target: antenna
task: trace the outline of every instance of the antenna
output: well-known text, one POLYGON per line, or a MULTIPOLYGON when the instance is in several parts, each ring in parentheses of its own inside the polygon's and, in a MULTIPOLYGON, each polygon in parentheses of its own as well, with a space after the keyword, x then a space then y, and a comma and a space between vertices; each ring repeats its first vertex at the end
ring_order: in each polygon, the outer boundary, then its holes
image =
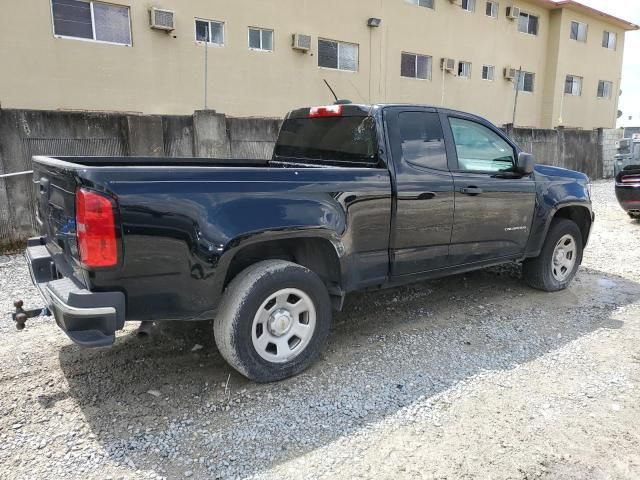
POLYGON ((334 97, 336 104, 339 100, 335 92, 330 85, 326 79, 323 79, 324 82, 327 86, 331 92, 334 97))

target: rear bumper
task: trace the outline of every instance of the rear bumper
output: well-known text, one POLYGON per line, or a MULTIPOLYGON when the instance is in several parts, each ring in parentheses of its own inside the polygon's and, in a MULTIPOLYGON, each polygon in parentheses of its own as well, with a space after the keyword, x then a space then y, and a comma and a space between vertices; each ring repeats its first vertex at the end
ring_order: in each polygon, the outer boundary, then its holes
POLYGON ((636 211, 640 212, 640 184, 623 184, 617 183, 615 189, 617 198, 622 208, 627 211, 636 211))
POLYGON ((34 238, 29 240, 25 254, 33 283, 38 289, 58 325, 75 343, 84 347, 101 347, 113 345, 115 338, 115 332, 123 328, 125 317, 125 295, 121 292, 91 292, 78 283, 74 279, 61 277, 56 268, 52 257, 41 238, 34 238))

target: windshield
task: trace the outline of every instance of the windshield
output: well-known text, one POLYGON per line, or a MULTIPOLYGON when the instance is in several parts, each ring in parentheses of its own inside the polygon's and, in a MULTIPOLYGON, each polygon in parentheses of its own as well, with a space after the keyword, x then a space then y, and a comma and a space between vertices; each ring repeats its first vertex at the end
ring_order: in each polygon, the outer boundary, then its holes
POLYGON ((326 118, 292 118, 284 121, 274 152, 274 159, 325 165, 378 167, 376 121, 371 117, 328 117, 326 118))

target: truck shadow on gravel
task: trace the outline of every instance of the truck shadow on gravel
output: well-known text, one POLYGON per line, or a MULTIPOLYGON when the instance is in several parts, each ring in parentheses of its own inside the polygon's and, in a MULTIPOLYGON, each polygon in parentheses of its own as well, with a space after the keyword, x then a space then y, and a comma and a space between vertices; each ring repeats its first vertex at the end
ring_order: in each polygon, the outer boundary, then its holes
MULTIPOLYGON (((227 366, 214 347, 211 324, 192 325, 175 333, 159 328, 144 342, 130 332, 120 337, 112 350, 81 350, 70 344, 61 348, 58 359, 69 384, 69 392, 111 460, 173 478, 190 469, 195 477, 255 474, 350 435, 372 428, 382 420, 397 415, 485 371, 514 369, 600 329, 617 329, 623 324, 614 318, 616 310, 640 299, 640 284, 594 270, 582 269, 570 290, 552 295, 532 290, 518 280, 518 268, 500 268, 380 292, 356 294, 348 298, 344 311, 336 316, 331 340, 320 361, 302 375, 276 384, 262 385, 249 382, 227 366)), ((43 400, 49 407, 59 399, 43 400)))

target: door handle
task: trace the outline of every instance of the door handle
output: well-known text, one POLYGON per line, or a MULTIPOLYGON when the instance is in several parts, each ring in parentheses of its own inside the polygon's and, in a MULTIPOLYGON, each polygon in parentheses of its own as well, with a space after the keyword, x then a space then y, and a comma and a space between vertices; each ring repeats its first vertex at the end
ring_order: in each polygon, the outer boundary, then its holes
POLYGON ((476 196, 482 194, 483 190, 480 188, 473 186, 468 186, 470 187, 462 188, 461 187, 460 192, 464 194, 472 196, 476 196))

